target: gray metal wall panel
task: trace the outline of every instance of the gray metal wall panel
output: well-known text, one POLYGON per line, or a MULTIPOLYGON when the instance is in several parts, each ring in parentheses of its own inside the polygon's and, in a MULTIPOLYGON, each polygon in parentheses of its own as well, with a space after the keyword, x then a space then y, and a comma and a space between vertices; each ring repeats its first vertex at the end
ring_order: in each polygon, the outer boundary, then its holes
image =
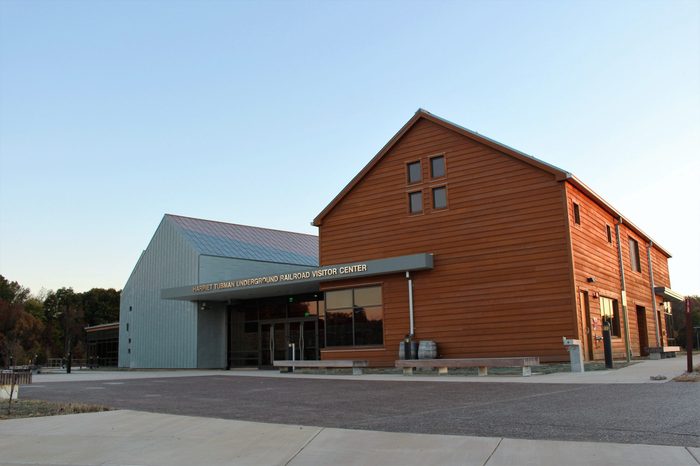
POLYGON ((160 299, 160 289, 169 287, 186 285, 197 281, 198 269, 197 254, 166 217, 162 221, 123 290, 120 305, 120 366, 135 368, 197 368, 197 308, 195 303, 160 299), (130 346, 131 354, 126 350, 130 346), (132 305, 132 312, 127 310, 132 305), (131 345, 127 342, 131 337, 131 345))
POLYGON ((300 265, 274 263, 233 258, 229 258, 200 255, 199 272, 199 279, 197 283, 206 283, 234 279, 247 278, 269 274, 277 274, 289 271, 296 271, 314 268, 300 265))
POLYGON ((198 343, 197 358, 197 364, 198 368, 203 369, 226 368, 226 303, 207 303, 206 309, 199 309, 198 314, 197 339, 198 343))

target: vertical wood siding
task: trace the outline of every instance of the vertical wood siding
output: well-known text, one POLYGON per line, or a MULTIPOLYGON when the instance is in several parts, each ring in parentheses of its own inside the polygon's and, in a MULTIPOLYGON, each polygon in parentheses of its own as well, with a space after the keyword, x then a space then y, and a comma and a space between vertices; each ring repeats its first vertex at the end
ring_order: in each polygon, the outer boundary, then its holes
MULTIPOLYGON (((561 336, 574 335, 576 324, 566 216, 563 204, 563 186, 551 175, 426 120, 418 121, 369 173, 328 213, 320 227, 320 263, 324 265, 426 252, 435 254, 435 269, 414 274, 415 323, 417 338, 437 341, 441 357, 518 356, 538 356, 545 360, 565 360, 568 356, 561 343, 561 336), (408 213, 408 193, 417 189, 406 184, 406 163, 417 160, 422 161, 423 181, 417 185, 423 194, 424 212, 415 216, 408 213), (431 209, 431 187, 447 186, 448 209, 437 211, 431 209), (430 180, 429 156, 445 155, 447 177, 430 180)), ((398 274, 380 278, 384 285, 385 345, 382 349, 353 350, 353 356, 367 358, 374 364, 389 365, 396 357, 400 340, 408 331, 408 308, 406 279, 398 274)), ((349 358, 347 351, 323 351, 323 358, 349 358)), ((324 283, 325 288, 352 282, 324 283)))

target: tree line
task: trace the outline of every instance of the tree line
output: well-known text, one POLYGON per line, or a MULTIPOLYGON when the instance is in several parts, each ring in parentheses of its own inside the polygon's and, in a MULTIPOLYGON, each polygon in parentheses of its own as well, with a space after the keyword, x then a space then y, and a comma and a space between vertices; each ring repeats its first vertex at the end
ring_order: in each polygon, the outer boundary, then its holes
POLYGON ((69 352, 76 358, 84 358, 86 353, 85 327, 119 321, 120 290, 96 288, 78 294, 71 288, 61 288, 55 291, 43 291, 35 295, 15 281, 9 281, 0 274, 0 360, 4 366, 45 363, 49 358, 65 358, 69 352))

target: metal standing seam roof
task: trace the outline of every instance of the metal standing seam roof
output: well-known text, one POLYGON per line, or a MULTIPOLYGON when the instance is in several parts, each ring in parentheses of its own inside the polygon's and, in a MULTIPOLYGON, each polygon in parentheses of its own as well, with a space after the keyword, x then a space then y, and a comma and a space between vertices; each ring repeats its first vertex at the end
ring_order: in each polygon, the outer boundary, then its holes
POLYGON ((318 266, 318 237, 313 235, 269 229, 166 214, 167 219, 179 228, 185 238, 199 254, 223 257, 311 266, 318 266))

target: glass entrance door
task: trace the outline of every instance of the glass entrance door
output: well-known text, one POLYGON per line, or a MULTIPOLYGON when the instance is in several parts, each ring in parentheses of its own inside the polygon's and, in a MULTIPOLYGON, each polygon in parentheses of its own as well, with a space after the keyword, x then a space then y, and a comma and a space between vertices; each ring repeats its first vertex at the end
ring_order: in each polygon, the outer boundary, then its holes
POLYGON ((290 321, 288 324, 288 330, 289 342, 294 344, 295 352, 295 359, 300 360, 318 360, 317 319, 308 320, 290 321))
POLYGON ((318 360, 318 345, 317 318, 308 319, 299 319, 260 323, 260 367, 272 367, 274 360, 284 360, 289 359, 288 350, 290 344, 294 344, 295 360, 318 360))
POLYGON ((261 324, 261 329, 260 333, 261 339, 261 348, 260 353, 261 357, 260 366, 269 367, 273 366, 273 360, 282 360, 287 359, 287 343, 286 326, 284 322, 278 322, 274 323, 265 323, 261 324))

